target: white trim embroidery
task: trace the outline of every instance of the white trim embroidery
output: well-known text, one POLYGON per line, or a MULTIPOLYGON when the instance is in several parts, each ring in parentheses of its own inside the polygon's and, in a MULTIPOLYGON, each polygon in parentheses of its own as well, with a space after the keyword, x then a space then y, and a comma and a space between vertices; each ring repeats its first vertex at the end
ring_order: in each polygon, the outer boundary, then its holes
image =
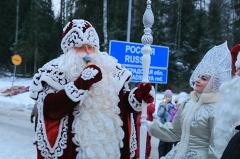
POLYGON ((81 104, 86 95, 87 94, 87 90, 78 89, 74 84, 73 82, 68 82, 70 83, 66 84, 64 89, 65 89, 66 94, 72 101, 77 102, 81 101, 81 104))
POLYGON ((97 69, 91 68, 87 68, 83 70, 81 76, 82 79, 85 80, 89 80, 95 77, 96 75, 99 71, 97 69))
POLYGON ((38 72, 34 75, 32 83, 30 87, 30 97, 36 100, 39 98, 39 93, 43 91, 44 87, 44 83, 46 83, 56 90, 60 90, 64 88, 64 85, 68 83, 70 81, 65 78, 65 74, 63 72, 59 71, 59 61, 61 60, 62 56, 60 56, 60 57, 49 62, 45 64, 42 68, 38 69, 38 72))
MULTIPOLYGON (((55 150, 50 151, 51 147, 47 143, 47 137, 45 128, 43 117, 42 109, 40 109, 39 115, 40 121, 38 121, 37 135, 38 139, 37 147, 44 159, 58 159, 63 153, 64 149, 66 149, 68 125, 68 117, 62 119, 61 124, 57 138, 55 144, 58 143, 56 146, 54 145, 55 150)), ((40 70, 38 75, 33 83, 34 89, 30 91, 34 93, 34 99, 38 99, 38 107, 43 107, 43 100, 48 93, 49 93, 46 89, 45 81, 50 87, 53 93, 57 91, 57 90, 64 89, 65 86, 69 81, 64 74, 61 73, 60 79, 52 82, 47 79, 41 77, 47 75, 49 71, 54 70, 58 71, 58 64, 60 59, 56 59, 56 63, 55 61, 53 65, 51 62, 40 70), (52 65, 51 69, 49 65, 52 65)), ((113 76, 112 83, 115 87, 114 92, 120 91, 124 83, 129 77, 131 75, 129 71, 124 68, 120 69, 116 66, 114 62, 113 67, 117 68, 112 72, 107 72, 113 76), (119 69, 119 72, 116 77, 116 73, 119 69)), ((116 105, 109 113, 113 111, 114 113, 114 122, 117 123, 116 132, 117 140, 113 140, 119 144, 113 143, 114 146, 118 146, 123 147, 122 139, 124 138, 124 133, 121 127, 122 122, 118 115, 120 113, 120 109, 116 106, 118 105, 113 103, 112 101, 110 108, 112 108, 112 105, 116 105)), ((119 149, 119 154, 114 151, 111 155, 115 156, 119 156, 119 157, 109 157, 112 158, 120 158, 120 151, 119 149)), ((50 73, 49 75, 50 79, 54 74, 50 73)), ((87 98, 82 102, 86 102, 87 98)), ((91 100, 87 101, 91 103, 91 100)), ((81 107, 84 109, 86 107, 81 107)), ((115 101, 118 102, 118 100, 115 101)), ((55 76, 58 77, 60 76, 55 76)), ((108 123, 103 123, 106 124, 108 123)))
POLYGON ((140 102, 137 102, 139 101, 135 98, 135 94, 134 93, 137 88, 136 86, 135 88, 130 91, 128 98, 129 103, 132 108, 136 111, 141 111, 141 106, 142 106, 140 102))
POLYGON ((38 109, 38 119, 36 132, 37 148, 40 152, 41 156, 45 159, 57 159, 63 155, 64 148, 65 150, 67 146, 68 119, 68 116, 66 116, 60 120, 60 123, 57 137, 53 147, 49 144, 45 126, 43 111, 43 104, 44 100, 47 95, 47 94, 56 92, 56 91, 64 88, 64 85, 66 85, 68 81, 65 77, 64 73, 59 71, 59 61, 61 60, 62 56, 60 56, 60 57, 51 61, 46 64, 41 68, 38 71, 35 75, 33 79, 33 82, 30 88, 30 97, 31 97, 36 100, 38 109))
POLYGON ((43 103, 44 99, 48 93, 54 91, 52 90, 47 90, 47 92, 42 92, 39 94, 38 103, 38 117, 39 115, 38 121, 36 134, 37 140, 37 147, 41 154, 44 159, 57 159, 63 155, 64 148, 65 150, 67 146, 67 142, 68 122, 68 116, 63 117, 60 122, 59 130, 57 138, 53 147, 50 146, 47 136, 44 119, 43 110, 43 103))
POLYGON ((130 143, 129 145, 130 149, 130 156, 132 159, 135 155, 135 152, 137 148, 136 132, 134 121, 133 114, 134 113, 131 113, 131 128, 130 143))

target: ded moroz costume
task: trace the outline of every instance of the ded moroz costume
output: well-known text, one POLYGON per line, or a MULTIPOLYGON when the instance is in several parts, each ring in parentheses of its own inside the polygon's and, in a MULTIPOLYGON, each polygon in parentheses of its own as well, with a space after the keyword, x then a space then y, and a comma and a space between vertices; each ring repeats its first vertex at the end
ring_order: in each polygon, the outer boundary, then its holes
POLYGON ((75 19, 68 23, 63 30, 63 36, 61 46, 64 53, 59 57, 47 63, 42 67, 38 71, 34 76, 32 85, 30 89, 31 93, 31 97, 37 101, 38 113, 38 119, 36 133, 38 159, 110 159, 129 158, 136 151, 136 133, 132 119, 130 115, 132 111, 141 111, 141 101, 143 100, 148 103, 153 102, 153 87, 149 84, 141 84, 132 90, 128 89, 128 82, 131 76, 130 72, 119 64, 116 59, 105 53, 99 51, 99 40, 97 32, 94 28, 87 20, 75 19), (80 54, 76 53, 75 48, 83 48, 87 45, 96 51, 92 54, 80 54))

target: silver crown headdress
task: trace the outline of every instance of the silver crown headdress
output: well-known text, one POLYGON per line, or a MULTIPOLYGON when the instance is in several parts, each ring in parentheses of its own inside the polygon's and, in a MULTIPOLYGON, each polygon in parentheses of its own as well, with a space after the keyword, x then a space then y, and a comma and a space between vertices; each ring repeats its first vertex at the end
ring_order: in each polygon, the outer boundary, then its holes
POLYGON ((207 75, 211 76, 207 86, 204 90, 204 92, 214 92, 218 91, 221 84, 226 81, 231 79, 231 55, 227 45, 227 41, 222 44, 217 46, 215 46, 208 51, 196 68, 193 72, 190 78, 190 85, 193 89, 194 87, 195 82, 200 75, 207 75))

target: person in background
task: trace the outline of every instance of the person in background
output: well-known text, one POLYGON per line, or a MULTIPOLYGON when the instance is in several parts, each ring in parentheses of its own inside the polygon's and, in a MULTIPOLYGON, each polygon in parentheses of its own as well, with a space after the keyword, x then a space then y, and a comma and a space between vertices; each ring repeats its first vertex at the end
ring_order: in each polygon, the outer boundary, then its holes
POLYGON ((170 117, 170 121, 173 121, 174 117, 175 117, 178 110, 180 104, 179 101, 179 97, 176 97, 174 100, 174 109, 171 109, 170 113, 171 119, 170 117))
MULTIPOLYGON (((176 114, 177 110, 178 110, 172 102, 172 98, 173 94, 171 90, 167 89, 164 94, 164 97, 158 108, 157 113, 157 115, 161 123, 163 124, 167 122, 172 122, 173 119, 176 114)), ((159 156, 160 157, 165 156, 172 148, 172 146, 176 143, 174 142, 165 142, 160 140, 158 148, 159 156)))

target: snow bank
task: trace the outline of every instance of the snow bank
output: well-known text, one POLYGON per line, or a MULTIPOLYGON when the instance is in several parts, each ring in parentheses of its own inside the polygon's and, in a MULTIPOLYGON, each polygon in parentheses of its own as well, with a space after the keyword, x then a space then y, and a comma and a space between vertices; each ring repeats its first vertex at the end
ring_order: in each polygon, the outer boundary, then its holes
MULTIPOLYGON (((32 100, 29 96, 29 92, 25 92, 27 93, 24 93, 12 96, 7 97, 2 95, 0 95, 0 107, 7 107, 20 110, 27 111, 31 110, 34 104, 34 100, 32 100)), ((11 88, 12 84, 12 78, 6 77, 4 78, 0 78, 0 90, 8 88, 11 88)), ((30 78, 16 78, 14 82, 14 86, 26 86, 24 87, 30 86, 31 80, 30 78)))

